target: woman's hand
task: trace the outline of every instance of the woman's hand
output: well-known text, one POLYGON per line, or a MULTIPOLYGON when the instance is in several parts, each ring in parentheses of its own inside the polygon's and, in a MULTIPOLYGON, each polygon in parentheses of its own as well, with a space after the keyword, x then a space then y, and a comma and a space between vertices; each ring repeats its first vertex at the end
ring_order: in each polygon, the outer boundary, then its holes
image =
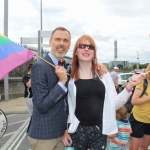
POLYGON ((67 130, 66 130, 62 138, 62 142, 63 142, 65 146, 71 146, 72 144, 72 140, 70 135, 67 130))
POLYGON ((127 86, 128 89, 131 89, 135 86, 141 83, 144 78, 145 78, 145 74, 141 74, 143 73, 139 74, 140 75, 136 76, 130 80, 128 85, 127 86))
POLYGON ((116 134, 111 134, 107 135, 108 138, 112 139, 116 137, 116 134))

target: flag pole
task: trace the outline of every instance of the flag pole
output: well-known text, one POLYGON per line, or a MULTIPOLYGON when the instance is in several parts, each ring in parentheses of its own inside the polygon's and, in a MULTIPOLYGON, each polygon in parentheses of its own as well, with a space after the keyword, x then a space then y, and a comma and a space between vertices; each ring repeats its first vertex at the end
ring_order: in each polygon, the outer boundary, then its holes
MULTIPOLYGON (((50 65, 55 68, 55 65, 54 65, 43 58, 37 55, 36 54, 37 57, 50 65)), ((67 73, 68 76, 71 76, 69 75, 71 74, 67 73)))

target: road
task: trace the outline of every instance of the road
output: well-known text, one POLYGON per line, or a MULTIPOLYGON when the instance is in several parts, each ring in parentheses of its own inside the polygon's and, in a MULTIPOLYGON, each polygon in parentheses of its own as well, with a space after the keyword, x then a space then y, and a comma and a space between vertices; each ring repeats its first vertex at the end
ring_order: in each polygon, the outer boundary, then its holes
POLYGON ((3 137, 0 138, 0 150, 30 150, 30 147, 28 142, 27 137, 26 131, 28 126, 29 120, 29 115, 27 114, 13 114, 11 115, 7 115, 8 127, 6 132, 3 136, 3 137))
MULTIPOLYGON (((14 114, 10 115, 7 115, 8 127, 6 132, 3 136, 3 137, 0 138, 0 150, 31 150, 29 143, 28 143, 26 131, 28 126, 29 120, 30 119, 28 114, 14 114)), ((127 150, 128 150, 128 146, 127 145, 127 150)), ((108 148, 105 149, 108 150, 108 148)), ((108 142, 109 144, 109 139, 108 142)), ((149 148, 150 150, 150 147, 149 148)))

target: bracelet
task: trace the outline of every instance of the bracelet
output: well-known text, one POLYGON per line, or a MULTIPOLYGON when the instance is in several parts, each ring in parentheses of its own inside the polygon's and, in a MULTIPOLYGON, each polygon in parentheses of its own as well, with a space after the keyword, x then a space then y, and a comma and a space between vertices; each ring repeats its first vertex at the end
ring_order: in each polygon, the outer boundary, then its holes
POLYGON ((132 89, 134 88, 130 89, 126 86, 127 93, 128 92, 132 92, 134 90, 132 89))

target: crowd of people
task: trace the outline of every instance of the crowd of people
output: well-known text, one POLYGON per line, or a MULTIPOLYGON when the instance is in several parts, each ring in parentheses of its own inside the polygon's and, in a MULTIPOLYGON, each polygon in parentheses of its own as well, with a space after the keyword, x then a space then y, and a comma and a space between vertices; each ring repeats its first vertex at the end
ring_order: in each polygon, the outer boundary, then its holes
MULTIPOLYGON (((136 147, 131 147, 135 144, 141 146, 141 150, 145 150, 143 145, 147 146, 150 141, 150 134, 148 130, 150 123, 150 112, 147 105, 150 103, 150 85, 147 90, 147 94, 140 98, 138 96, 142 89, 140 85, 145 77, 145 74, 141 74, 133 78, 130 81, 122 92, 116 93, 117 85, 113 83, 111 76, 106 67, 97 61, 96 46, 94 39, 88 35, 83 35, 77 39, 73 49, 71 71, 67 72, 68 66, 63 59, 63 58, 70 48, 71 40, 71 35, 69 31, 63 27, 58 27, 52 31, 52 32, 49 42, 51 49, 44 57, 44 59, 56 67, 52 66, 40 59, 33 64, 31 72, 31 84, 33 96, 32 98, 33 106, 33 110, 27 132, 30 145, 33 150, 63 150, 67 146, 76 150, 102 150, 106 149, 107 143, 107 136, 110 140, 109 149, 121 150, 125 147, 131 134, 130 150, 136 150, 136 147), (130 115, 131 127, 127 118, 127 114, 126 110, 123 106, 126 102, 131 94, 134 86, 137 86, 133 98, 132 102, 134 106, 132 114, 130 115), (138 138, 136 132, 142 128, 138 138), (138 109, 141 109, 140 116, 138 116, 138 109), (137 125, 142 121, 144 125, 137 125), (133 126, 137 126, 134 131, 133 126), (142 111, 146 108, 146 112, 142 111), (126 132, 125 136, 122 132, 126 132)), ((150 74, 146 74, 146 78, 148 79, 148 85, 150 82, 150 74)), ((148 67, 147 71, 150 70, 148 67)))

